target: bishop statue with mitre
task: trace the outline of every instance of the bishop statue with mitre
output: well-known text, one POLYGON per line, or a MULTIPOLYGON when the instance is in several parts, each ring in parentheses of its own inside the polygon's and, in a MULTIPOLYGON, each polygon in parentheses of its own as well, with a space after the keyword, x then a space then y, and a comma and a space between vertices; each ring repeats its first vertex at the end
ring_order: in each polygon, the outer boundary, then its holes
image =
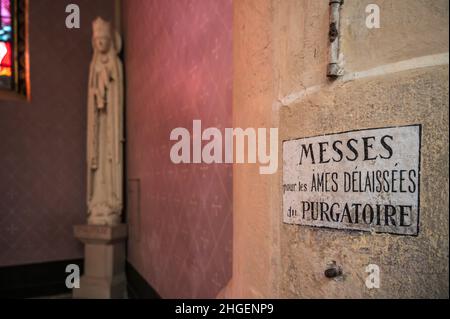
POLYGON ((112 226, 121 223, 121 217, 123 206, 123 144, 124 140, 123 117, 123 75, 122 64, 118 56, 121 49, 121 42, 120 35, 112 29, 111 24, 98 17, 93 23, 93 35, 92 39, 93 51, 93 56, 90 66, 88 93, 87 146, 87 190, 88 224, 95 225, 108 225, 112 226))

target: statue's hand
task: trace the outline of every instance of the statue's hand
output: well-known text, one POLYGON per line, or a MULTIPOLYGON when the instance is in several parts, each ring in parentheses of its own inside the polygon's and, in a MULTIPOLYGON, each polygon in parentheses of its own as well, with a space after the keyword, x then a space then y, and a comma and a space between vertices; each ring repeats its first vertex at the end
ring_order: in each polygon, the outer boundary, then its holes
POLYGON ((102 95, 101 94, 97 94, 97 108, 100 110, 105 109, 105 105, 106 103, 102 95))
POLYGON ((100 110, 105 109, 106 103, 104 94, 105 92, 105 90, 96 89, 94 92, 95 102, 95 104, 96 108, 100 110))
POLYGON ((98 167, 97 158, 95 157, 94 156, 91 160, 91 170, 96 170, 98 167))

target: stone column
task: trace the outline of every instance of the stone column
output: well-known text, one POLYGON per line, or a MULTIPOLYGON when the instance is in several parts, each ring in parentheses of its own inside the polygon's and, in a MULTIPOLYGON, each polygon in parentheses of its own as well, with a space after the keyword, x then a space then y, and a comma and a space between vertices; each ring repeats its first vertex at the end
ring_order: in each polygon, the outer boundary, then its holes
POLYGON ((120 224, 115 226, 91 225, 78 225, 74 227, 74 231, 75 237, 85 244, 84 273, 80 281, 80 288, 73 289, 73 298, 78 298, 89 299, 93 298, 98 299, 105 299, 112 298, 116 299, 125 297, 126 288, 125 265, 126 256, 125 251, 127 232, 127 228, 126 224, 120 224))

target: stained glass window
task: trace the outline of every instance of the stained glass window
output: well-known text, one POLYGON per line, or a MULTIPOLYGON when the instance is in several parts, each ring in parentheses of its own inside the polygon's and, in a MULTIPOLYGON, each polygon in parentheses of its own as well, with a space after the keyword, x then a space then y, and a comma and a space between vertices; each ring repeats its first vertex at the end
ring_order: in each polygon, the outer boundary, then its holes
POLYGON ((12 80, 12 41, 13 36, 12 31, 11 0, 0 0, 0 87, 5 88, 10 88, 12 80))
POLYGON ((26 79, 27 75, 26 46, 26 23, 25 19, 26 15, 26 6, 27 0, 0 0, 0 90, 13 91, 22 95, 27 95, 27 83, 26 79))

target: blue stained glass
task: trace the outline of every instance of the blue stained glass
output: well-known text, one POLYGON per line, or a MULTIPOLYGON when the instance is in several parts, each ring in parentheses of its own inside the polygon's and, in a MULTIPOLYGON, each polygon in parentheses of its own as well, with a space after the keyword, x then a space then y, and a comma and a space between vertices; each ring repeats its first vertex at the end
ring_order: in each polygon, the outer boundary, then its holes
POLYGON ((12 72, 12 41, 13 37, 12 20, 12 14, 11 16, 12 8, 12 0, 0 0, 0 87, 9 87, 11 82, 12 72))
POLYGON ((0 29, 2 36, 3 34, 2 40, 5 41, 9 41, 12 37, 12 14, 11 16, 12 1, 10 0, 0 0, 0 29))

